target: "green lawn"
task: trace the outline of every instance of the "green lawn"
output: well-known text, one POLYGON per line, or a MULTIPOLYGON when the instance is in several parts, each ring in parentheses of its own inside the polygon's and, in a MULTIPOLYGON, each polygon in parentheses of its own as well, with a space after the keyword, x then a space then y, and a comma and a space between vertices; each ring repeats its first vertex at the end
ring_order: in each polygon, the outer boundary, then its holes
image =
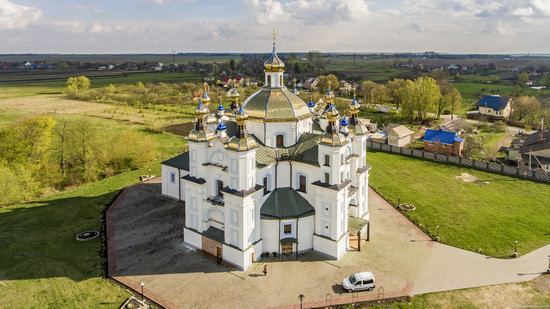
POLYGON ((542 276, 531 281, 474 288, 418 295, 412 297, 409 302, 395 302, 387 304, 371 304, 364 308, 383 308, 387 309, 408 308, 459 308, 463 309, 470 308, 509 308, 511 304, 517 304, 518 308, 522 306, 527 307, 550 307, 550 276, 542 276))
POLYGON ((99 229, 101 213, 105 206, 113 200, 117 191, 124 187, 137 182, 139 175, 146 173, 150 167, 157 176, 160 171, 160 165, 156 162, 147 167, 115 176, 39 201, 0 209, 0 243, 2 247, 0 251, 0 296, 2 307, 13 308, 49 307, 54 308, 91 308, 104 307, 117 308, 129 295, 123 289, 100 277, 102 270, 99 256, 100 244, 99 238, 85 242, 75 241, 75 234, 90 229, 99 229))
MULTIPOLYGON (((138 82, 151 83, 163 82, 168 83, 195 82, 200 80, 201 75, 193 73, 156 72, 148 72, 146 73, 131 73, 126 75, 108 76, 91 76, 90 78, 93 88, 105 86, 111 84, 134 84, 138 82)), ((36 81, 24 81, 4 82, 0 83, 0 99, 29 96, 48 94, 61 94, 65 90, 66 82, 66 78, 55 77, 51 79, 36 81)))
POLYGON ((404 214, 429 234, 435 236, 438 224, 438 233, 443 243, 473 251, 481 249, 484 254, 499 257, 509 257, 513 250, 513 240, 519 240, 518 249, 520 254, 525 254, 550 243, 550 185, 537 183, 499 175, 427 161, 379 152, 368 152, 367 159, 372 166, 370 181, 371 186, 392 204, 396 204, 398 199, 403 203, 413 203, 417 210, 404 214), (454 178, 463 173, 468 173, 489 184, 473 183, 464 183, 454 178))

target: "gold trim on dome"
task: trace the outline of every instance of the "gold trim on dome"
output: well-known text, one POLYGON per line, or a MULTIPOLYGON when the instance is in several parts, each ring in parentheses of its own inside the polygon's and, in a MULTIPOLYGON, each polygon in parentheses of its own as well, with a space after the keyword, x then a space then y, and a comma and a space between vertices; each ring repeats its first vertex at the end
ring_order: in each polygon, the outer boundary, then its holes
POLYGON ((208 129, 198 130, 195 129, 191 130, 188 136, 188 140, 190 141, 201 142, 207 142, 212 140, 215 136, 213 132, 208 129))
POLYGON ((237 151, 237 152, 244 151, 248 151, 258 147, 258 145, 256 141, 253 137, 247 135, 247 136, 240 138, 236 136, 232 137, 229 141, 227 145, 227 149, 237 151))
POLYGON ((276 122, 295 121, 313 117, 313 115, 303 100, 285 88, 271 88, 265 87, 253 94, 244 101, 243 106, 251 119, 259 119, 268 122, 276 122))
POLYGON ((335 147, 342 146, 348 143, 349 142, 343 134, 338 132, 331 133, 325 132, 322 137, 320 143, 326 145, 335 147))

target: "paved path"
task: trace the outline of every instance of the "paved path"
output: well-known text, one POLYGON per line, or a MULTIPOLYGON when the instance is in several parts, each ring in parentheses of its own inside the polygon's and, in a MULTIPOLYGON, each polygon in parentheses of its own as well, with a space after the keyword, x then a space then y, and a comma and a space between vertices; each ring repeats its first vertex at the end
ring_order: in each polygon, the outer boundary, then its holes
MULTIPOLYGON (((326 306, 328 298, 332 304, 351 302, 353 296, 343 292, 339 284, 343 278, 357 271, 373 271, 377 280, 377 286, 384 288, 384 297, 401 296, 429 292, 527 280, 534 278, 547 268, 550 245, 514 260, 498 260, 433 242, 414 225, 373 191, 369 191, 372 229, 371 240, 363 244, 361 252, 349 252, 339 261, 325 260, 312 252, 297 261, 268 261, 268 276, 261 275, 264 263, 255 264, 245 272, 218 265, 210 258, 183 245, 181 229, 183 222, 182 204, 159 195, 160 186, 157 179, 149 183, 139 185, 126 190, 107 212, 109 256, 109 275, 139 292, 139 282, 145 282, 145 294, 164 306, 171 308, 243 308, 280 307, 295 308, 299 302, 298 295, 305 294, 304 306, 326 306)), ((361 292, 355 300, 375 300, 380 296, 376 290, 372 292, 361 292)))

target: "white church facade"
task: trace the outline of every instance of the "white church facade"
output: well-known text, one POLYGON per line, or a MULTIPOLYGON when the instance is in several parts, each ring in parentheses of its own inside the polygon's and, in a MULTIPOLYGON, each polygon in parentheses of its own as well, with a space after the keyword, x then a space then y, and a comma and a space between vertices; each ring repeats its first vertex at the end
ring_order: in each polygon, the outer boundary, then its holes
POLYGON ((184 242, 209 253, 241 269, 246 269, 264 253, 286 254, 314 250, 334 259, 339 259, 347 252, 349 240, 348 216, 369 220, 368 197, 369 168, 366 162, 366 129, 358 120, 359 104, 354 98, 348 109, 349 116, 340 117, 333 103, 334 95, 330 89, 318 104, 304 101, 284 86, 283 79, 285 65, 277 55, 274 41, 272 54, 265 64, 265 86, 239 104, 239 95, 235 87, 226 94, 232 104, 232 110, 227 112, 221 103, 211 112, 207 85, 197 108, 194 128, 188 136, 189 150, 162 163, 162 194, 185 202, 184 242))

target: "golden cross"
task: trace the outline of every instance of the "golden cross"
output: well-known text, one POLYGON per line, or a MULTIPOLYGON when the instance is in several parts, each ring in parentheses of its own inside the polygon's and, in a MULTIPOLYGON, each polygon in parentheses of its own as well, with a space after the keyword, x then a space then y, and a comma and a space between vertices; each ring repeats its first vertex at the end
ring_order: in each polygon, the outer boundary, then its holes
POLYGON ((277 33, 273 27, 272 35, 273 41, 273 45, 275 45, 276 37, 277 33))

